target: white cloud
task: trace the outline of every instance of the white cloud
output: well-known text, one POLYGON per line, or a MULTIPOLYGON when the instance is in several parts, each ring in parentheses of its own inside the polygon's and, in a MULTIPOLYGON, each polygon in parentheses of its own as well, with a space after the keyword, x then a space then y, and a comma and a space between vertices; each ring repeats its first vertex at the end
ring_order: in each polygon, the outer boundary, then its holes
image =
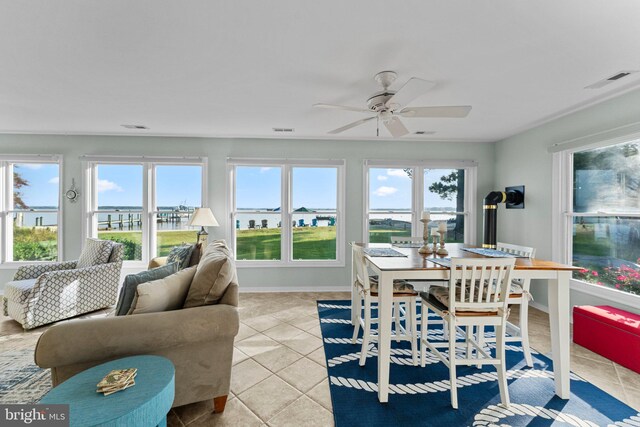
POLYGON ((373 193, 377 196, 381 197, 385 197, 393 194, 397 192, 398 190, 399 189, 393 187, 381 186, 373 193))
POLYGON ((377 178, 379 181, 384 181, 388 180, 388 177, 383 175, 378 175, 377 178))
POLYGON ((23 167, 29 169, 35 170, 40 169, 43 167, 43 164, 27 163, 22 163, 17 165, 20 167, 23 167))
POLYGON ((272 167, 261 167, 260 170, 261 173, 263 173, 268 171, 272 169, 272 167))
POLYGON ((59 182, 59 177, 54 177, 50 179, 49 178, 48 183, 53 184, 58 184, 59 182))
POLYGON ((409 177, 405 171, 401 169, 388 169, 387 171, 387 175, 396 177, 409 178, 409 177))
POLYGON ((100 180, 100 178, 97 182, 97 190, 100 194, 100 192, 112 191, 123 192, 124 190, 119 185, 114 182, 107 180, 100 180))

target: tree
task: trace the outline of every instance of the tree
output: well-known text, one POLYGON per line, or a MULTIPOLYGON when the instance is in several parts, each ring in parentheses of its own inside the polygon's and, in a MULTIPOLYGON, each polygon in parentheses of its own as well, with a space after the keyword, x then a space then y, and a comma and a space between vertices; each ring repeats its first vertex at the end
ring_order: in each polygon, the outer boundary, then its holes
POLYGON ((28 207, 22 198, 22 193, 18 190, 23 187, 29 186, 30 185, 28 181, 22 177, 19 173, 14 170, 13 175, 14 192, 13 195, 14 208, 24 209, 28 209, 28 207))
MULTIPOLYGON (((432 183, 429 187, 429 190, 433 193, 437 194, 444 200, 453 200, 454 193, 456 197, 456 212, 464 212, 464 173, 460 170, 454 170, 449 174, 441 177, 440 181, 432 183)), ((455 240, 458 240, 458 234, 463 233, 464 221, 464 215, 456 215, 455 240)))

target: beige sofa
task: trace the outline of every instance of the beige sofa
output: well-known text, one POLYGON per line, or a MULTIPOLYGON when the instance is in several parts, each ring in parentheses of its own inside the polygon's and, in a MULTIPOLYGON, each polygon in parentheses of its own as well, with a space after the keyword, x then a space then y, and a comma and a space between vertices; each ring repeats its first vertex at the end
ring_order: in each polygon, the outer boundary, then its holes
POLYGON ((35 352, 35 361, 38 366, 51 369, 52 382, 54 386, 83 370, 107 361, 132 355, 147 354, 159 355, 169 358, 176 366, 174 407, 196 402, 212 399, 215 412, 222 412, 229 392, 234 339, 239 329, 238 302, 238 288, 234 268, 234 278, 217 304, 163 312, 72 321, 53 326, 40 336, 35 352))

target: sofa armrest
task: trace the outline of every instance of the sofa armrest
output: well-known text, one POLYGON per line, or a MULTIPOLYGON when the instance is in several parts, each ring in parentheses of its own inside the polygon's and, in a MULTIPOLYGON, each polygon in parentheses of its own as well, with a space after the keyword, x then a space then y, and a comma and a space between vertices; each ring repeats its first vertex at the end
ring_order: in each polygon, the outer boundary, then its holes
POLYGON ((237 334, 239 326, 239 317, 237 309, 231 306, 219 304, 172 311, 115 317, 75 320, 52 326, 41 335, 35 348, 35 362, 39 367, 48 368, 106 360, 133 355, 155 353, 165 348, 176 347, 203 341, 232 340, 237 334))
POLYGON ((156 257, 151 259, 148 265, 148 270, 166 265, 167 261, 167 256, 163 256, 165 257, 156 257))
POLYGON ((78 260, 71 260, 73 261, 56 262, 50 263, 36 264, 20 266, 16 272, 13 279, 14 281, 38 278, 41 275, 45 273, 54 271, 75 269, 78 260))

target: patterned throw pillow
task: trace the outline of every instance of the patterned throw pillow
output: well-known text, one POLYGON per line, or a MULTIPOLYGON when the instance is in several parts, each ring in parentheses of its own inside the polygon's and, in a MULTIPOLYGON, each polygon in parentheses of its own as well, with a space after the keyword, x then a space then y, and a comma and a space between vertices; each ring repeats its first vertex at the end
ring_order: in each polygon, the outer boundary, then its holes
POLYGON ((178 246, 173 248, 169 254, 167 258, 167 263, 178 262, 178 269, 181 270, 188 267, 192 252, 193 252, 195 245, 184 245, 182 246, 178 246))
POLYGON ((84 268, 107 263, 111 254, 113 242, 107 240, 103 240, 91 238, 87 238, 83 249, 77 263, 77 268, 84 268))

